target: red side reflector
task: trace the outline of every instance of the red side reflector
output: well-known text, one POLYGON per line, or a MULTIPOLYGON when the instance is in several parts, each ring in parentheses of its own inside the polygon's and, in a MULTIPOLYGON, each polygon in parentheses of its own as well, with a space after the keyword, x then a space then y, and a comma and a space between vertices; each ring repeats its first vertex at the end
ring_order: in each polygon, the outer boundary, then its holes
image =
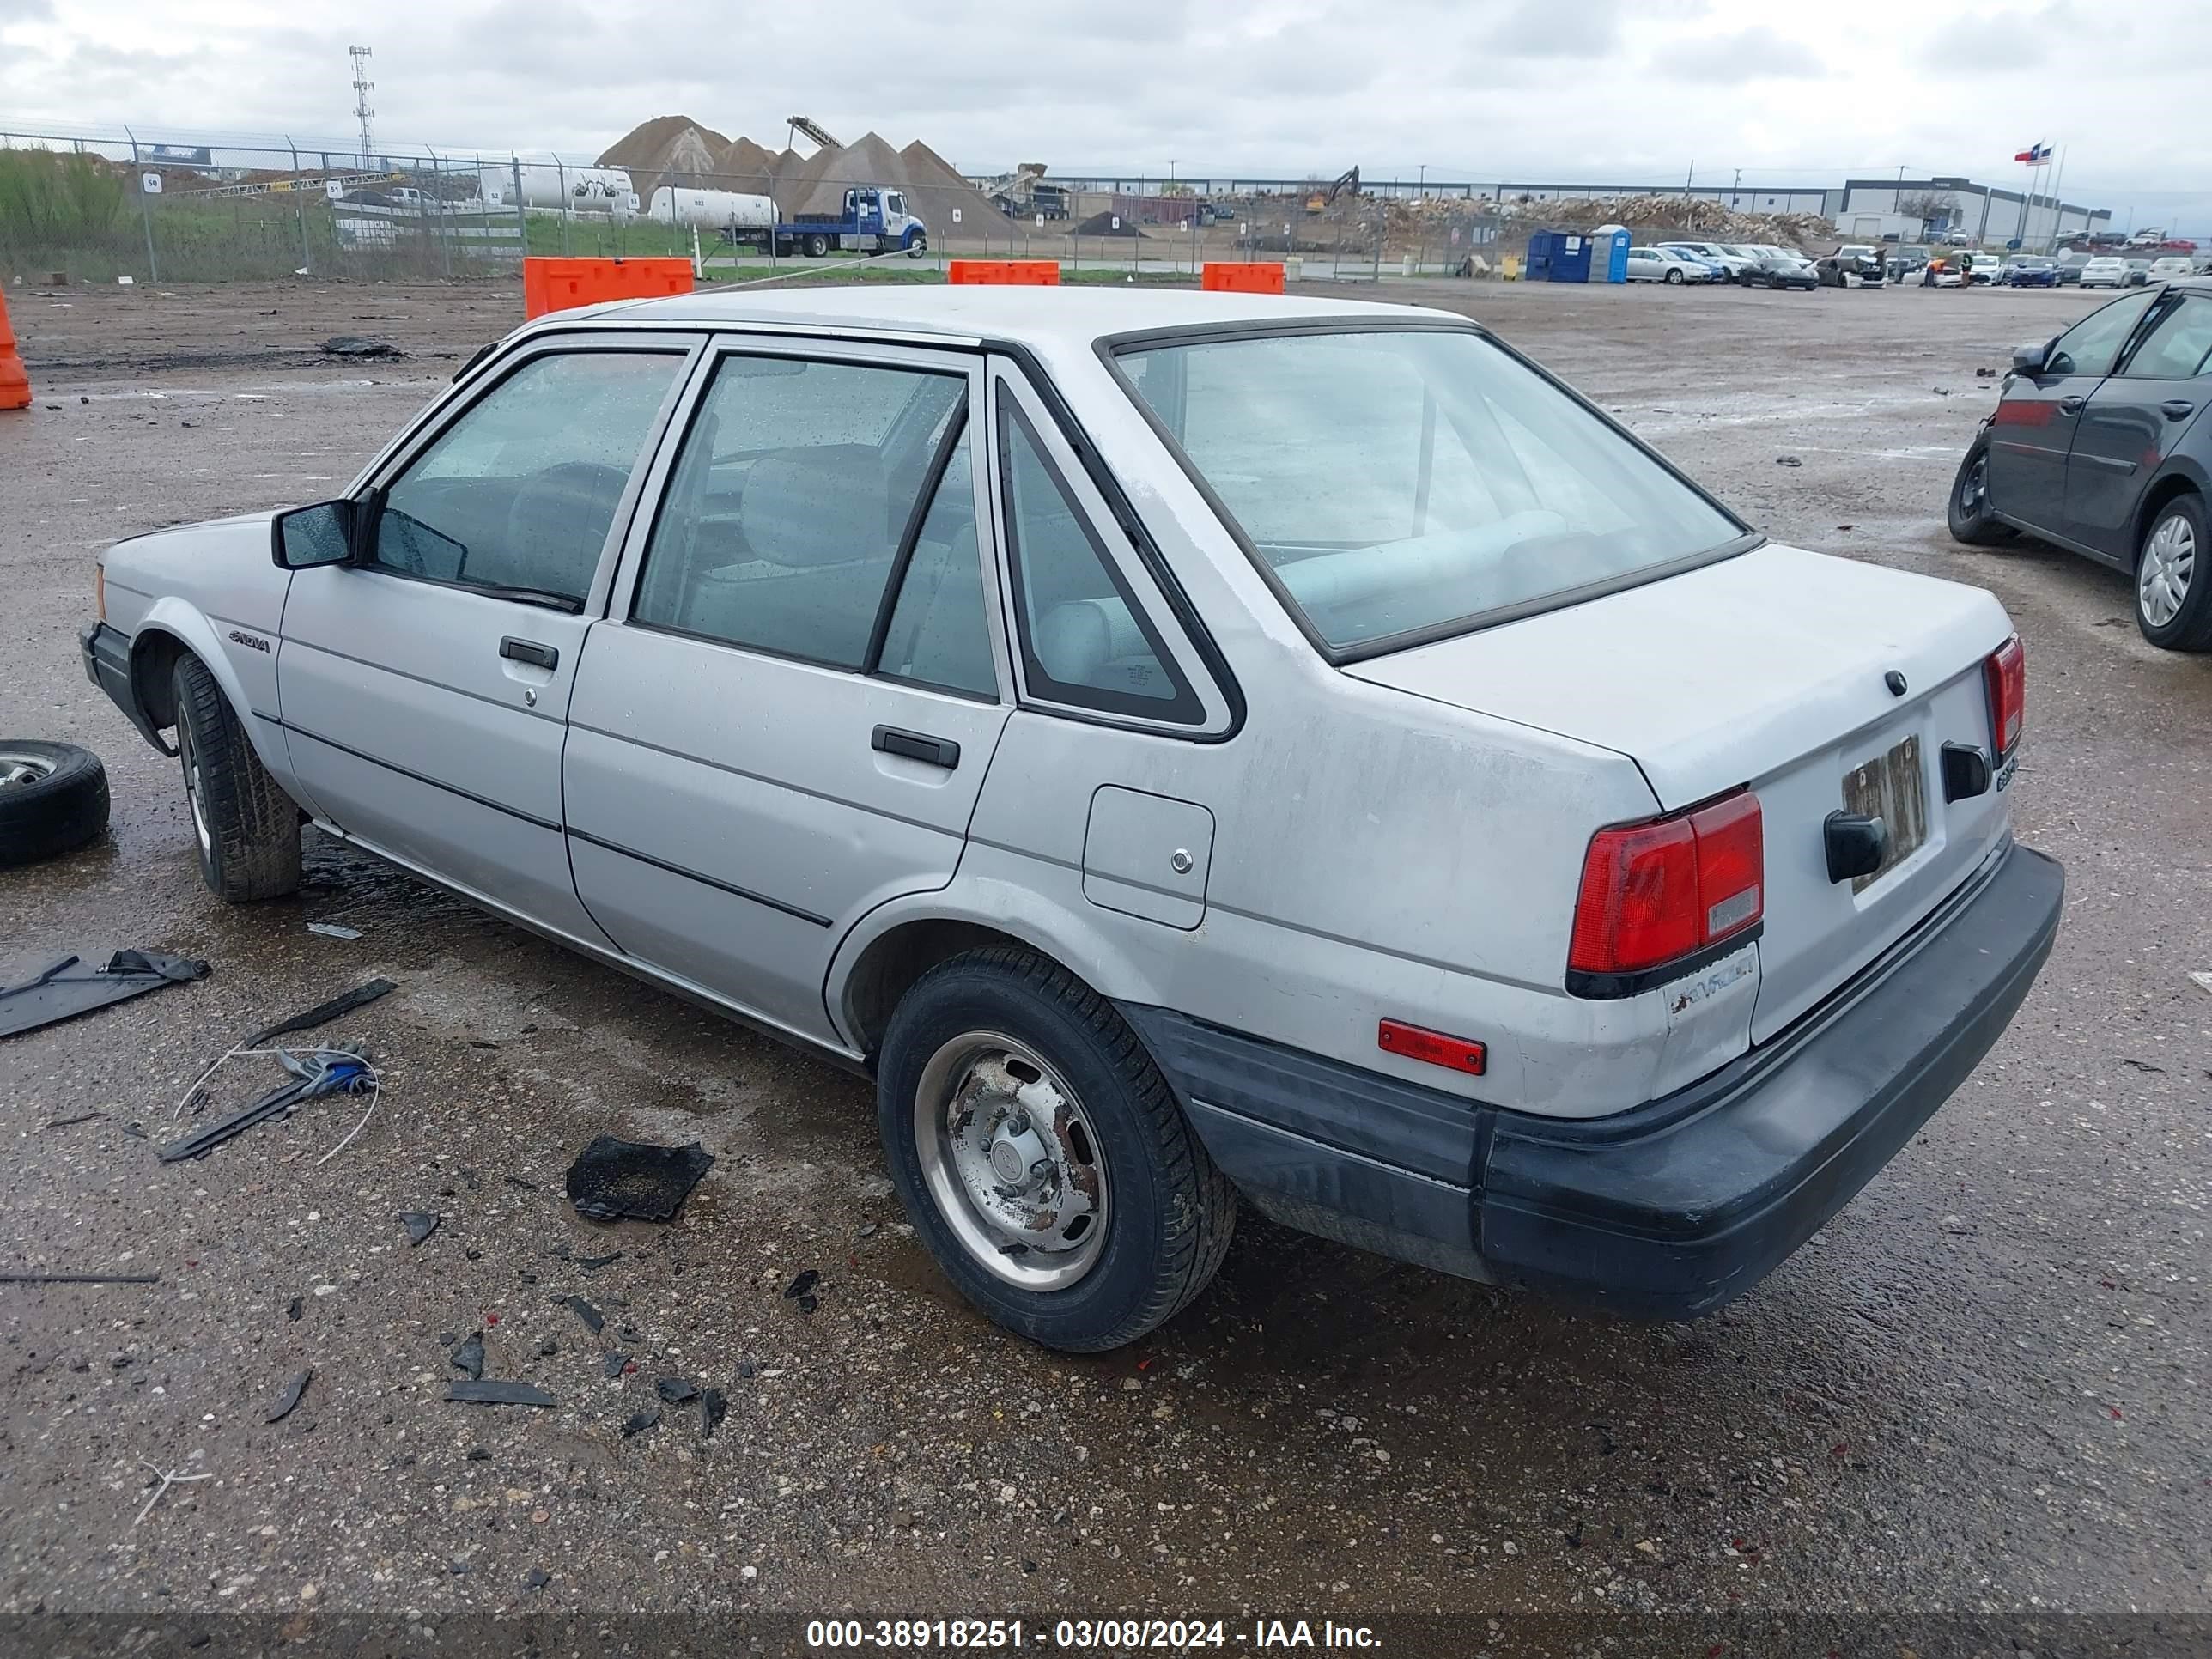
POLYGON ((1479 1076, 1485 1074, 1486 1064, 1486 1045, 1385 1018, 1378 1023, 1378 1048, 1407 1058, 1479 1076))
POLYGON ((1999 759, 2009 755, 2019 741, 2024 725, 2025 672, 2024 647, 2016 635, 1985 659, 1984 668, 1995 750, 1999 759))

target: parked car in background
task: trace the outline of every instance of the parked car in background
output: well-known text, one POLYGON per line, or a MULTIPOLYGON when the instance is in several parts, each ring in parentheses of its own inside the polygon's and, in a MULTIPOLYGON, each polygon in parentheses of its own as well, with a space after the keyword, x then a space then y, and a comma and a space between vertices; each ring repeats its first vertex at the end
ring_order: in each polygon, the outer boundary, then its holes
POLYGON ((2130 258, 2125 262, 2127 275, 2124 286, 2142 286, 2149 283, 2152 261, 2142 258, 2130 258))
POLYGON ((2131 574, 2138 628, 2154 644, 2178 651, 2212 651, 2212 534, 2208 534, 2207 499, 2212 492, 2212 282, 2193 280, 2122 295, 2049 342, 2019 347, 1996 406, 1960 463, 1948 515, 1954 537, 1972 545, 1999 542, 2022 530, 2131 574))
POLYGON ((1729 252, 1720 244, 1676 240, 1658 245, 1663 247, 1703 261, 1721 272, 1721 280, 1731 280, 1751 261, 1745 256, 1729 252))
POLYGON ((1969 250, 1960 256, 1969 285, 1997 285, 2005 266, 2005 258, 2002 254, 1989 250, 1969 250))
POLYGON ((2125 287, 2130 283, 2128 263, 2124 258, 2113 255, 2100 255, 2088 258, 2082 266, 2078 282, 2083 289, 2125 287))
POLYGON ((1820 286, 1820 273, 1813 262, 1792 256, 1762 255, 1758 256, 1738 274, 1735 279, 1741 285, 1773 289, 1814 289, 1820 286))
POLYGON ((1916 245, 1899 245, 1888 250, 1885 263, 1886 274, 1892 283, 1900 283, 1917 279, 1929 260, 1932 252, 1929 247, 1916 245))
POLYGON ((1886 283, 1886 263, 1880 251, 1869 245, 1846 245, 1817 261, 1818 280, 1823 286, 1881 288, 1886 283))
POLYGON ((1675 285, 1711 283, 1719 279, 1717 267, 1670 249, 1632 246, 1627 255, 1626 276, 1630 282, 1661 282, 1675 285))
POLYGON ((2168 255, 2153 261, 2147 274, 2148 281, 2160 283, 2186 280, 2198 273, 2197 262, 2191 257, 2183 255, 2168 255))
POLYGON ((2056 257, 2056 265, 2061 286, 2079 284, 2083 270, 2094 256, 2087 252, 2075 251, 2067 251, 2056 257))
POLYGON ((1954 252, 1947 252, 1932 258, 1921 271, 1918 279, 1920 286, 1940 288, 1964 288, 1967 283, 1966 265, 1962 257, 1954 252))
POLYGON ((1997 280, 2003 285, 2015 287, 2056 287, 2059 285, 2058 270, 2056 260, 2044 256, 2021 255, 2007 261, 2002 268, 1997 280))
MULTIPOLYGON (((1759 1284, 1906 1145, 2000 1036, 2047 957, 2064 904, 2058 866, 2016 842, 2010 808, 2026 707, 2021 641, 1987 591, 1771 544, 1650 447, 1472 322, 1419 307, 1213 293, 882 285, 776 294, 702 291, 541 317, 465 371, 332 501, 144 534, 107 550, 85 667, 149 742, 173 726, 198 873, 227 901, 296 890, 303 819, 601 962, 731 1014, 873 1082, 884 1169, 945 1278, 1001 1326, 1051 1347, 1089 1352, 1133 1342, 1199 1296, 1225 1255, 1241 1196, 1276 1218, 1425 1265, 1656 1319, 1705 1315, 1759 1284)), ((1850 1265, 1799 1277, 1791 1296, 1853 1295, 1850 1265)))

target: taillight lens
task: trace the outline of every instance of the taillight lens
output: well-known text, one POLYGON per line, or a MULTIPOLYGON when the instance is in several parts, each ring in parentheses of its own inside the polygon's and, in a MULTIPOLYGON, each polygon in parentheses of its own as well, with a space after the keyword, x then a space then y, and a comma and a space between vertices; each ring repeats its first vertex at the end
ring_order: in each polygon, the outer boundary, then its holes
POLYGON ((2025 673, 2024 647, 2016 635, 1985 659, 1984 669, 1995 750, 1999 760, 2008 757, 2016 746, 2024 726, 2025 673))
POLYGON ((1743 933, 1762 920, 1764 894, 1763 817, 1757 795, 1743 790, 1688 812, 1641 824, 1602 830, 1593 839, 1587 853, 1571 945, 1569 968, 1578 974, 1632 975, 1674 961, 1743 933))

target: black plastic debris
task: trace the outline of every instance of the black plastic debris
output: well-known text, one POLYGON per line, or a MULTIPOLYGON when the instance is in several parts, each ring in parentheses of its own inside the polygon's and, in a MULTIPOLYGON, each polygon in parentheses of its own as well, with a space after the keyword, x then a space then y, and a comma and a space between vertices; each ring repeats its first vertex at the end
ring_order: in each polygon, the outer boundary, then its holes
POLYGON ((562 1304, 571 1309, 595 1335, 603 1329, 605 1322, 600 1310, 581 1297, 572 1295, 562 1299, 562 1304))
POLYGON ((161 1281, 160 1273, 84 1273, 0 1272, 0 1283, 43 1285, 156 1284, 161 1281))
POLYGON ((165 1164, 199 1157, 260 1122, 286 1115, 302 1101, 318 1096, 374 1087, 374 1071, 357 1050, 332 1048, 295 1056, 279 1054, 289 1079, 238 1112, 157 1149, 157 1159, 165 1164))
POLYGON ((819 1284, 821 1276, 818 1271, 811 1268, 800 1271, 782 1294, 786 1299, 797 1300, 806 1297, 819 1284))
POLYGON ((510 1174, 506 1174, 501 1177, 507 1183, 522 1190, 534 1192, 539 1190, 538 1184, 522 1177, 510 1174))
POLYGON ((312 1368, 301 1371, 294 1376, 264 1419, 265 1424, 274 1424, 286 1417, 299 1405, 313 1375, 312 1368))
POLYGON ((679 1376, 670 1376, 658 1379, 655 1387, 659 1399, 667 1404, 681 1404, 696 1398, 700 1391, 696 1384, 689 1379, 679 1376))
POLYGON ((811 1294, 805 1294, 797 1298, 796 1304, 799 1312, 804 1315, 811 1315, 817 1310, 819 1304, 818 1297, 811 1294))
POLYGON ((398 988, 397 982, 381 977, 369 981, 355 989, 287 1019, 258 1030, 238 1045, 242 1048, 261 1048, 276 1036, 313 1029, 377 1000, 398 988))
POLYGON ((712 1438, 726 1413, 727 1407, 726 1398, 721 1391, 709 1387, 701 1391, 699 1399, 700 1433, 702 1439, 712 1438))
POLYGON ((485 1360, 485 1352, 481 1333, 474 1334, 453 1349, 449 1357, 449 1363, 472 1380, 481 1379, 485 1360))
POLYGON ((1795 468, 1802 466, 1802 458, 1790 454, 1784 454, 1776 457, 1776 464, 1786 467, 1795 468))
POLYGON ((533 1568, 526 1574, 522 1581, 523 1588, 527 1590, 539 1590, 548 1586, 551 1581, 550 1575, 541 1569, 533 1568))
POLYGON ((451 1382, 443 1399, 449 1402, 550 1407, 556 1403, 548 1392, 532 1384, 501 1380, 468 1380, 451 1382))
POLYGON ((588 1273, 596 1271, 623 1259, 623 1252, 616 1252, 607 1255, 592 1257, 572 1258, 572 1264, 580 1271, 588 1273))
POLYGON ((466 1461, 476 1462, 490 1462, 492 1455, 489 1449, 480 1446, 471 1448, 466 1455, 466 1461))
POLYGON ((210 965, 202 960, 127 949, 112 951, 95 967, 77 953, 61 957, 20 984, 0 988, 0 1038, 76 1017, 170 984, 187 982, 207 976, 210 965))
POLYGON ((625 1421, 621 1431, 624 1438, 629 1438, 654 1427, 661 1421, 661 1413, 657 1407, 639 1412, 625 1421))
POLYGON ((105 1111, 94 1110, 76 1115, 49 1121, 42 1127, 48 1130, 72 1127, 108 1116, 105 1111))
POLYGON ((325 355, 352 359, 377 359, 397 358, 405 356, 399 349, 388 342, 362 337, 341 335, 327 339, 319 348, 325 355))
POLYGON ((289 1322, 297 1322, 301 1317, 303 1310, 303 1299, 296 1297, 289 1301, 286 1311, 286 1316, 289 1322))
POLYGON ((540 1343, 538 1351, 540 1357, 553 1357, 558 1354, 557 1340, 548 1339, 540 1343))
POLYGON ((567 1194, 581 1216, 594 1220, 633 1219, 665 1222, 675 1219, 688 1195, 716 1161, 695 1141, 678 1147, 665 1147, 600 1135, 584 1149, 567 1172, 567 1194))
POLYGON ((425 1212, 400 1212, 399 1218, 406 1229, 411 1246, 419 1246, 429 1238, 439 1228, 442 1218, 436 1213, 425 1212))
POLYGON ((611 1351, 603 1355, 603 1374, 610 1379, 621 1377, 629 1364, 630 1357, 626 1352, 611 1351))

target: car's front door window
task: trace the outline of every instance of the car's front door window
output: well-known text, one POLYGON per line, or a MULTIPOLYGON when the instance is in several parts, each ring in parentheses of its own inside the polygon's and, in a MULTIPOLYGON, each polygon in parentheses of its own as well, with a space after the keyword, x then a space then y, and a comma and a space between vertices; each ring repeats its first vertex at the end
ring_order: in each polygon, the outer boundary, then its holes
POLYGON ((2122 348, 2154 301, 2155 291, 2115 301, 2077 324, 2056 342, 2045 362, 2045 374, 2102 376, 2110 374, 2122 348))
POLYGON ((2130 357, 2122 373, 2126 379, 2189 380, 2204 373, 2212 360, 2212 300, 2186 295, 2161 318, 2130 357))
POLYGON ((605 540, 654 421, 684 361, 681 353, 589 350, 550 354, 526 361, 433 442, 384 493, 368 562, 395 573, 468 586, 533 594, 575 607, 588 592, 605 540))

